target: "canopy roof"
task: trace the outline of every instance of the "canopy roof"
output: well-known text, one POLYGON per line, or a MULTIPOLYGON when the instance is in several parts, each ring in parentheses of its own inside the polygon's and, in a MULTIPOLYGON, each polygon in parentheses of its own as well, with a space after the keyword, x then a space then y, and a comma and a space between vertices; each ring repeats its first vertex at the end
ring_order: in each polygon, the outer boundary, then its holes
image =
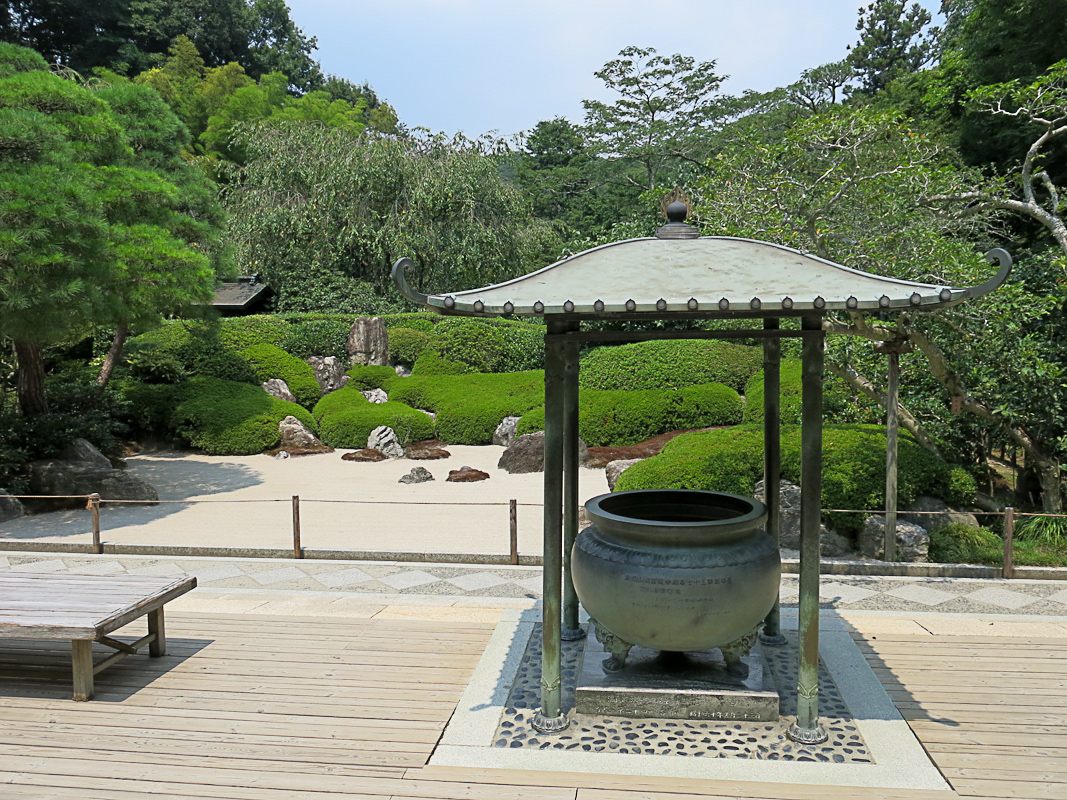
POLYGON ((415 292, 407 285, 403 270, 414 266, 410 259, 400 259, 393 267, 393 279, 404 296, 439 313, 484 316, 500 315, 632 316, 667 317, 676 315, 721 316, 767 315, 790 316, 832 310, 868 310, 943 307, 989 293, 1003 283, 1011 269, 1011 257, 1003 250, 994 250, 986 257, 1000 264, 996 277, 977 287, 957 288, 902 280, 866 273, 777 244, 732 237, 699 237, 695 229, 679 221, 663 226, 655 237, 626 240, 593 248, 511 281, 471 290, 431 295, 415 292))

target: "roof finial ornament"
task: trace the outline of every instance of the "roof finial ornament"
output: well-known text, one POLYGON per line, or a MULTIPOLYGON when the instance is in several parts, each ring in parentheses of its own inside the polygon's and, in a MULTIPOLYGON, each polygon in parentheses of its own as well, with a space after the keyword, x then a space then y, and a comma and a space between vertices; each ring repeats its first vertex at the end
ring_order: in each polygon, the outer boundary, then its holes
POLYGON ((699 231, 694 227, 686 223, 690 210, 690 204, 679 188, 675 188, 672 192, 663 198, 661 208, 668 221, 666 225, 660 227, 656 233, 656 238, 663 239, 690 239, 699 237, 699 231))

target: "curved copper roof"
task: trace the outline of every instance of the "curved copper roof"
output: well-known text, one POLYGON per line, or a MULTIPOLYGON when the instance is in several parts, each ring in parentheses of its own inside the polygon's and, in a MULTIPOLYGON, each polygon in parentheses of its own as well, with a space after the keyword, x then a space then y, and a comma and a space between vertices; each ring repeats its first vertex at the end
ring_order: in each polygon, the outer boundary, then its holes
POLYGON ((658 316, 689 315, 793 315, 834 310, 929 309, 948 306, 990 292, 1005 281, 1011 269, 1011 258, 1003 249, 992 250, 987 258, 1001 267, 995 277, 978 287, 959 288, 901 280, 858 271, 781 245, 733 237, 661 237, 626 240, 593 248, 521 277, 491 286, 446 294, 424 295, 407 286, 403 272, 414 264, 404 257, 395 263, 392 276, 401 292, 410 299, 443 314, 498 315, 658 316))

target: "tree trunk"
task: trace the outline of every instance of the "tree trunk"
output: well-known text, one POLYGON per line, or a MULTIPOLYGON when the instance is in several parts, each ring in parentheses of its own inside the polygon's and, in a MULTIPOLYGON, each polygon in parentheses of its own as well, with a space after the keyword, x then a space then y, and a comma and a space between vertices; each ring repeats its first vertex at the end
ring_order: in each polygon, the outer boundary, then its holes
POLYGON ((108 383, 115 365, 120 359, 129 328, 128 324, 123 323, 118 326, 112 343, 108 353, 101 367, 97 382, 100 386, 106 386, 108 383))
POLYGON ((20 409, 24 416, 33 416, 49 412, 44 386, 44 365, 43 356, 40 346, 27 341, 15 341, 17 364, 16 392, 20 409))

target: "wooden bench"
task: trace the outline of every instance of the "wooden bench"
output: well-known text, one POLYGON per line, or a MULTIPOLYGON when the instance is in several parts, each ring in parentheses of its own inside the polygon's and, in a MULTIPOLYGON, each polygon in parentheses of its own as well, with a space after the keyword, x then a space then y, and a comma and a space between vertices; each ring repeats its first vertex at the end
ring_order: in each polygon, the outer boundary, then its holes
POLYGON ((135 654, 147 643, 151 657, 163 656, 166 651, 163 607, 165 603, 188 592, 196 586, 196 577, 186 576, 178 578, 131 575, 95 575, 64 573, 36 573, 0 570, 0 638, 69 639, 72 643, 73 700, 87 701, 94 696, 94 675, 129 654, 135 654), (110 638, 108 634, 147 614, 148 634, 131 644, 110 638), (95 640, 117 651, 94 666, 92 645, 95 640))

